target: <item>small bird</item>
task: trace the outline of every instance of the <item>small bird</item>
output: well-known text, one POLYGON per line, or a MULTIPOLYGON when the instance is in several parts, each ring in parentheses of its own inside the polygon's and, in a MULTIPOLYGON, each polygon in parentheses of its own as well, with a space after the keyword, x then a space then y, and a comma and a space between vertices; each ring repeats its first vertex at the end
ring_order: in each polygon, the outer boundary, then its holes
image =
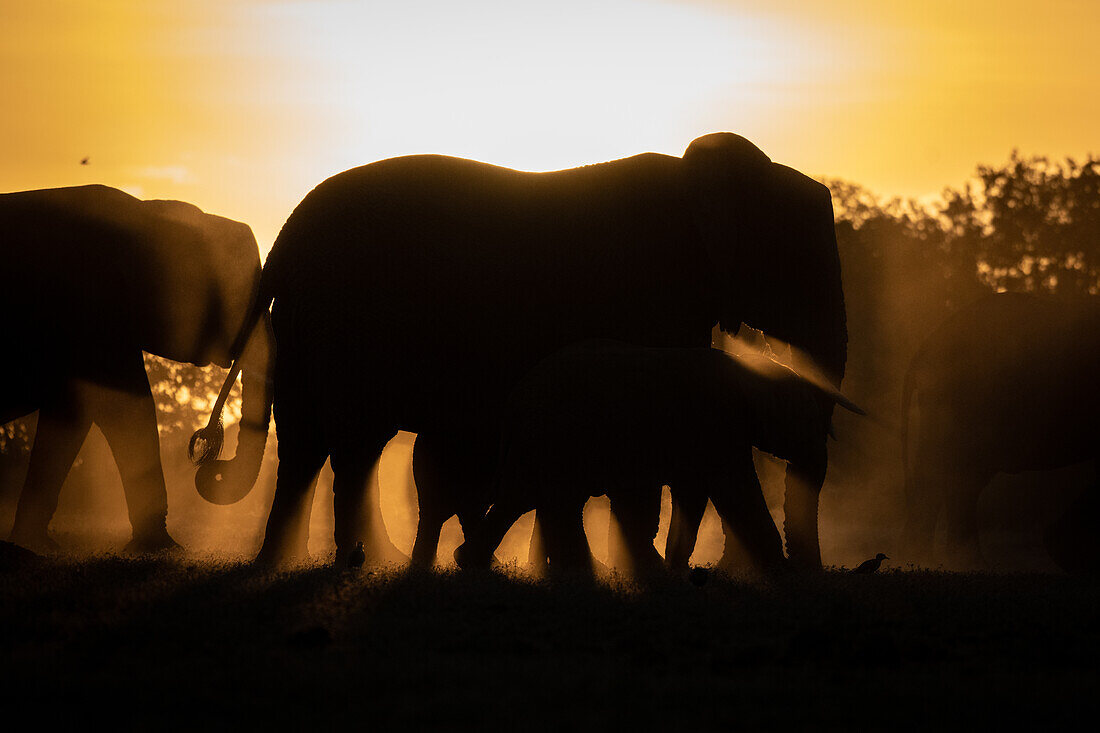
POLYGON ((357 542, 356 546, 348 556, 348 567, 352 569, 357 569, 362 567, 366 559, 364 547, 362 542, 357 542))
POLYGON ((86 156, 81 159, 80 164, 85 166, 90 164, 90 157, 86 156))
POLYGON ((868 574, 875 573, 879 568, 883 560, 888 559, 888 556, 882 553, 878 553, 874 558, 867 560, 849 572, 852 574, 868 574))

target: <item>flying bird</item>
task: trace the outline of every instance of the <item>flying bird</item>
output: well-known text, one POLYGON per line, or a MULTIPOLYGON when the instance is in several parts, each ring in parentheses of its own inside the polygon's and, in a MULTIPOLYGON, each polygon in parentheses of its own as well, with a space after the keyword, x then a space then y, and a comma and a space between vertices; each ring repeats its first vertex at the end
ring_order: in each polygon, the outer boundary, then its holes
POLYGON ((882 553, 878 553, 874 558, 866 560, 857 567, 850 571, 851 574, 868 574, 875 573, 879 568, 883 560, 888 559, 888 556, 882 553))
POLYGON ((80 164, 81 165, 89 165, 90 161, 90 156, 86 156, 81 159, 80 164))
POLYGON ((357 542, 356 546, 348 556, 348 568, 355 569, 361 568, 364 563, 366 558, 364 548, 362 542, 357 542))

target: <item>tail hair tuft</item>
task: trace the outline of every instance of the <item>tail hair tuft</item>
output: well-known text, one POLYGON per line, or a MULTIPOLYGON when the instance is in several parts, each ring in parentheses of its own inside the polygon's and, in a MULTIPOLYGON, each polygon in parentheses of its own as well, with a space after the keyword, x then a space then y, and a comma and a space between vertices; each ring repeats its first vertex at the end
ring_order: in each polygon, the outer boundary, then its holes
POLYGON ((192 436, 188 445, 188 455, 193 464, 201 466, 212 462, 219 457, 224 440, 224 429, 219 411, 206 426, 196 431, 192 436))

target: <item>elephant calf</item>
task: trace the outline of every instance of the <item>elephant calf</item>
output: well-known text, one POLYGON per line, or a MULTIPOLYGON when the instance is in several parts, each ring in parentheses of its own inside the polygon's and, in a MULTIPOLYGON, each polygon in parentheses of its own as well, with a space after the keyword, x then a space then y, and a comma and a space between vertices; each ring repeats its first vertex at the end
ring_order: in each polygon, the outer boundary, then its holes
MULTIPOLYGON (((737 536, 753 566, 772 569, 784 561, 782 544, 760 490, 751 455, 753 445, 787 461, 820 460, 814 453, 826 449, 818 437, 826 430, 823 404, 835 403, 860 411, 835 389, 814 386, 788 368, 764 357, 733 357, 711 348, 646 348, 608 341, 586 341, 558 352, 536 366, 512 393, 505 425, 496 502, 477 531, 455 554, 462 566, 486 564, 508 528, 523 513, 537 508, 547 555, 553 569, 592 569, 592 559, 582 527, 582 508, 589 496, 607 493, 615 507, 629 507, 640 489, 666 484, 673 490, 674 511, 665 558, 675 568, 687 567, 708 497, 737 536)), ((624 541, 635 558, 652 549, 651 538, 634 534, 631 523, 622 522, 624 541)))

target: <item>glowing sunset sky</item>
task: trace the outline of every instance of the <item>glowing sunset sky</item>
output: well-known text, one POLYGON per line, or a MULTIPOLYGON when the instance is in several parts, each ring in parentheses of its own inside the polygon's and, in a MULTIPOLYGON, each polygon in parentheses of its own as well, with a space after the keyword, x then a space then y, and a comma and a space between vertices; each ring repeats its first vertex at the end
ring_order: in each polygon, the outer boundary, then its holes
POLYGON ((1059 157, 1099 151, 1100 109, 1100 3, 1083 0, 926 0, 919 2, 755 0, 657 2, 647 0, 496 2, 298 0, 294 2, 0 1, 0 191, 102 182, 148 198, 179 198, 252 225, 265 251, 292 207, 320 180, 340 170, 393 155, 435 151, 533 170, 562 168, 651 150, 679 155, 692 138, 726 129, 746 135, 771 156, 808 173, 848 178, 884 194, 923 195, 963 181, 979 162, 1002 163, 1012 148, 1059 157))

